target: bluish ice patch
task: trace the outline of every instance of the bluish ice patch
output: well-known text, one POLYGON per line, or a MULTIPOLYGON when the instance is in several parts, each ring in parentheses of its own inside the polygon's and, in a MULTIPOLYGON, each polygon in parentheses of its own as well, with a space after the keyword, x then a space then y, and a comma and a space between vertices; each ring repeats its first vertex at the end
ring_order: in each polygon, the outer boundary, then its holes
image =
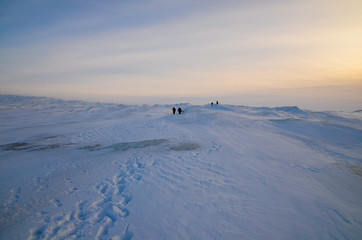
POLYGON ((160 144, 168 142, 168 140, 164 139, 155 139, 151 140, 147 140, 134 142, 126 142, 113 144, 104 148, 111 149, 114 151, 125 151, 131 149, 138 149, 145 148, 147 147, 160 145, 160 144))
POLYGON ((200 146, 198 144, 194 143, 181 143, 175 146, 170 147, 169 150, 178 151, 190 151, 198 149, 200 146))

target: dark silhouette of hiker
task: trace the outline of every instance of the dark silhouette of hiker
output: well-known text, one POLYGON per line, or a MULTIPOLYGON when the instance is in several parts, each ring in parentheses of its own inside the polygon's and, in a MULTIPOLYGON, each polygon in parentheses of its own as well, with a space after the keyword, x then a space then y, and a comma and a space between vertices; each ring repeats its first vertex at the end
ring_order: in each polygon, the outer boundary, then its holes
POLYGON ((215 103, 211 102, 211 106, 215 105, 213 104, 215 103))
POLYGON ((219 103, 217 100, 216 102, 217 106, 219 103))
POLYGON ((176 108, 174 106, 172 109, 173 114, 175 114, 176 110, 176 108))
POLYGON ((177 111, 178 111, 179 114, 181 114, 182 110, 180 106, 177 111))

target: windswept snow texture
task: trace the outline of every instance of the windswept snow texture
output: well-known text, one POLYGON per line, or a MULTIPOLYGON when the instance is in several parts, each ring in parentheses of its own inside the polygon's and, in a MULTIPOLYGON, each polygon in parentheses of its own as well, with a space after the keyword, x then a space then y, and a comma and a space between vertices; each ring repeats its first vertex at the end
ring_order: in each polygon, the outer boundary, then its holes
POLYGON ((362 116, 360 112, 312 112, 294 107, 262 108, 216 105, 195 106, 187 104, 179 104, 185 111, 180 115, 171 114, 172 105, 136 106, 91 103, 43 98, 0 96, 0 239, 209 239, 276 239, 362 239, 362 116))

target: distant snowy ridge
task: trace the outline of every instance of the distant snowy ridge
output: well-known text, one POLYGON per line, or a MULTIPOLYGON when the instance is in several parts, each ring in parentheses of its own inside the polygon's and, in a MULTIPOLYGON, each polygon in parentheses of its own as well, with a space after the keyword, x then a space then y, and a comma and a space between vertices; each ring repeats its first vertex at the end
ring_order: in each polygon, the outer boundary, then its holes
POLYGON ((124 105, 108 103, 92 103, 80 101, 66 101, 59 99, 0 95, 0 239, 229 239, 359 239, 362 234, 362 188, 362 117, 360 112, 315 112, 292 106, 271 108, 228 105, 196 105, 188 104, 162 105, 124 105), (183 107, 184 113, 172 115, 171 106, 183 107))

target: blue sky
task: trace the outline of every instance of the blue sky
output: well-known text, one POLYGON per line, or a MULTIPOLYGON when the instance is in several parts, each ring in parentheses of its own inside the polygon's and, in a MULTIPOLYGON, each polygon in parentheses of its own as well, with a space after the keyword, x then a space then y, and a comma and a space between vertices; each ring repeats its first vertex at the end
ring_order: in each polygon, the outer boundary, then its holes
POLYGON ((233 104, 260 106, 296 105, 312 109, 333 109, 350 110, 362 108, 362 17, 360 13, 362 2, 357 0, 306 1, 182 1, 47 1, 0 1, 0 94, 14 94, 59 97, 69 99, 83 99, 93 101, 115 101, 125 103, 167 103, 180 101, 198 104, 217 100, 233 104))

